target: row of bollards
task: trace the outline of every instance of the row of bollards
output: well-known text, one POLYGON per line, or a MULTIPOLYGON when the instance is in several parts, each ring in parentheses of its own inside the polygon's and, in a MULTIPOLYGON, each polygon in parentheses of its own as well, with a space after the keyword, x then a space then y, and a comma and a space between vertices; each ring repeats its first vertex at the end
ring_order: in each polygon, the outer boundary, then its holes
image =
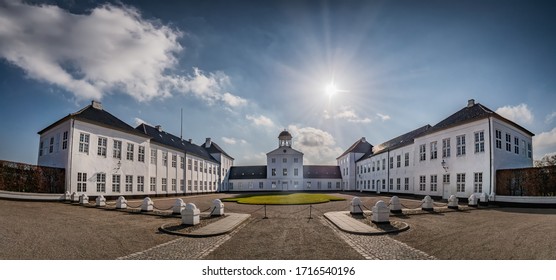
MULTIPOLYGON (((172 214, 181 214, 182 220, 182 224, 187 225, 195 225, 200 223, 200 211, 194 203, 185 203, 181 198, 177 198, 172 208, 172 214)), ((64 197, 66 201, 77 202, 81 205, 89 205, 89 199, 86 194, 78 195, 75 192, 70 195, 67 191, 64 197)), ((224 216, 224 204, 218 199, 214 199, 210 208, 210 216, 224 216)), ((154 204, 150 197, 145 197, 140 207, 142 212, 152 212, 154 209, 154 204)), ((120 195, 116 201, 115 209, 125 209, 128 207, 126 198, 120 195)), ((106 207, 106 199, 102 194, 96 198, 95 203, 96 207, 106 207)))

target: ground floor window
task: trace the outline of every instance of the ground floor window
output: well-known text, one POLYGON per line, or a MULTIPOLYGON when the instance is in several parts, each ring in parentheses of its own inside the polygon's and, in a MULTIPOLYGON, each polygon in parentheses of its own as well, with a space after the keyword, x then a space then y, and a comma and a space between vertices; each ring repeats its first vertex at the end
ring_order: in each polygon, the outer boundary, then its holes
POLYGON ((97 173, 97 192, 106 192, 106 188, 105 184, 106 180, 106 174, 102 173, 97 173))
POLYGON ((407 178, 404 178, 404 190, 407 191, 409 190, 409 178, 405 177, 407 178))
POLYGON ((87 179, 87 173, 83 173, 79 172, 77 178, 77 192, 85 192, 87 191, 87 187, 86 183, 87 179))
POLYGON ((259 182, 259 189, 263 189, 264 187, 264 183, 263 182, 259 182))
POLYGON ((121 176, 122 175, 113 174, 112 181, 112 192, 120 192, 121 176))
POLYGON ((477 193, 481 193, 482 191, 483 176, 482 172, 478 172, 480 173, 474 173, 474 192, 477 193))
POLYGON ((430 191, 432 192, 436 192, 437 190, 437 175, 431 175, 430 178, 430 191))
POLYGON ((189 191, 193 190, 192 189, 192 180, 188 180, 187 185, 188 192, 189 191))
POLYGON ((393 187, 394 183, 393 178, 390 178, 389 181, 389 189, 392 190, 393 190, 393 187))
POLYGON ((154 192, 155 190, 156 192, 156 177, 150 177, 150 191, 154 192))
POLYGON ((399 190, 397 191, 401 190, 401 178, 397 178, 396 181, 396 190, 399 190))
POLYGON ((137 191, 140 192, 144 192, 144 176, 137 176, 137 191))
POLYGON ((426 189, 426 176, 420 176, 419 181, 419 191, 425 191, 426 189))
POLYGON ((456 176, 456 191, 459 192, 465 192, 465 173, 458 173, 456 176))
POLYGON ((180 179, 180 191, 184 191, 185 189, 184 183, 184 179, 180 179))
POLYGON ((161 181, 161 185, 162 191, 167 191, 167 178, 162 178, 161 181))
POLYGON ((336 188, 339 189, 340 189, 340 182, 336 182, 336 188))
POLYGON ((133 190, 132 191, 133 181, 133 176, 129 175, 126 175, 126 179, 124 180, 126 180, 125 191, 128 192, 132 192, 133 190))

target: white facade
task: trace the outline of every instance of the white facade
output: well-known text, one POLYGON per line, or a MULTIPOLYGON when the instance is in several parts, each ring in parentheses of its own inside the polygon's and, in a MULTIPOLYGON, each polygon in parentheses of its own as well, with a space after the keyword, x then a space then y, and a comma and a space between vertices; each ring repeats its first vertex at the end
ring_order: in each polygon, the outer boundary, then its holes
MULTIPOLYGON (((221 191, 223 181, 227 171, 233 163, 233 159, 222 153, 214 152, 218 159, 214 158, 207 153, 200 155, 187 152, 185 148, 181 149, 157 142, 150 136, 125 124, 103 110, 98 102, 57 122, 40 132, 40 146, 38 160, 38 165, 65 168, 66 172, 66 191, 90 196, 153 195, 189 194, 221 191), (98 115, 99 119, 108 118, 117 125, 112 125, 94 120, 98 115), (218 160, 225 161, 222 166, 218 160), (87 113, 87 118, 80 115, 87 113)), ((176 137, 160 130, 160 135, 173 141, 176 137)), ((182 142, 182 145, 195 145, 182 142)), ((197 146, 201 152, 202 147, 197 146)))

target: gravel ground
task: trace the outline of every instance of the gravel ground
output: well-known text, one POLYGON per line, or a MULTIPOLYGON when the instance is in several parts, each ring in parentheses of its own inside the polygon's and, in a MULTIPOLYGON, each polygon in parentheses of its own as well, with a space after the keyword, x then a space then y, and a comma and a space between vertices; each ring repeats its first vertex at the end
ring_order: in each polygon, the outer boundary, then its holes
MULTIPOLYGON (((179 221, 179 217, 166 217, 84 207, 61 203, 31 202, 0 200, 0 259, 68 259, 245 259, 433 259, 556 259, 556 209, 493 208, 432 214, 409 215, 391 218, 408 223, 411 230, 388 236, 359 236, 341 232, 322 217, 323 213, 330 211, 344 211, 349 209, 349 201, 355 195, 360 196, 365 206, 369 208, 381 199, 387 202, 390 198, 356 193, 350 194, 336 194, 349 200, 309 206, 268 206, 265 215, 263 206, 226 203, 226 211, 251 214, 252 218, 235 231, 226 235, 207 238, 194 238, 180 237, 159 233, 157 227, 170 222, 179 221)), ((213 199, 232 196, 231 194, 213 194, 208 195, 183 197, 183 201, 196 203, 199 209, 206 210, 213 199)), ((153 198, 156 208, 166 209, 173 205, 176 198, 153 198)), ((402 199, 402 204, 410 209, 419 207, 419 201, 402 199)), ((139 205, 141 200, 129 201, 129 205, 139 205)))

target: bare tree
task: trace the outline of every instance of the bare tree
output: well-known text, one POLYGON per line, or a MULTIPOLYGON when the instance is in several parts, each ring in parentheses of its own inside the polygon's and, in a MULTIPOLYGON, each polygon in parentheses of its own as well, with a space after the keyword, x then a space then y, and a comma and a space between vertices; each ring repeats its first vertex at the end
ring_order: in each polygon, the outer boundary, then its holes
POLYGON ((554 166, 556 165, 556 154, 551 154, 553 155, 546 155, 542 158, 539 160, 535 160, 534 164, 535 166, 535 167, 554 166))

